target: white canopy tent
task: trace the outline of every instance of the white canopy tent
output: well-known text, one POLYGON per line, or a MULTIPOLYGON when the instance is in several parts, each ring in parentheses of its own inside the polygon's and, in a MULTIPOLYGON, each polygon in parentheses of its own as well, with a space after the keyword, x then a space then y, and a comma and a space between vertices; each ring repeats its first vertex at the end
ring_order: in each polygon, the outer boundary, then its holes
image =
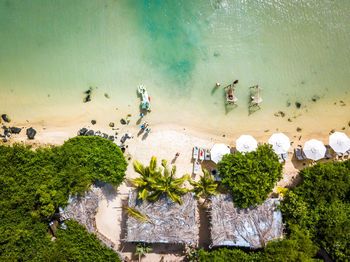
POLYGON ((215 144, 212 148, 210 152, 211 154, 211 160, 216 163, 217 163, 221 161, 223 156, 227 154, 230 154, 230 149, 227 145, 223 144, 215 144))
POLYGON ((236 141, 236 149, 240 152, 244 153, 245 152, 249 152, 253 151, 257 149, 258 145, 257 141, 250 135, 241 135, 236 141))
POLYGON ((290 147, 290 140, 285 134, 281 133, 276 133, 272 135, 268 141, 269 144, 272 145, 273 151, 277 154, 283 154, 287 153, 290 147))
POLYGON ((309 140, 304 144, 303 151, 306 157, 315 161, 319 160, 325 157, 326 149, 326 148, 322 142, 318 140, 314 139, 310 139, 312 140, 309 140))
POLYGON ((335 152, 341 153, 345 153, 346 151, 350 150, 350 140, 346 134, 341 132, 336 132, 329 136, 329 144, 335 152))

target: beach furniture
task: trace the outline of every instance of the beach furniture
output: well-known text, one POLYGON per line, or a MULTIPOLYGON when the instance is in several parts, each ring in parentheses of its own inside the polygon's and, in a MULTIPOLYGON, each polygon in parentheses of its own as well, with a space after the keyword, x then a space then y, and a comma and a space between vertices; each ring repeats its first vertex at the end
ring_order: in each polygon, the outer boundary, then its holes
POLYGON ((330 145, 325 145, 326 149, 325 158, 328 159, 332 158, 332 156, 330 152, 330 145))
POLYGON ((288 153, 284 153, 283 152, 282 157, 284 160, 285 161, 289 161, 288 153))
POLYGON ((236 104, 234 103, 238 101, 238 100, 235 95, 234 92, 235 91, 234 84, 231 84, 225 87, 226 95, 226 103, 229 104, 236 104))
POLYGON ((205 150, 205 155, 204 159, 207 160, 211 160, 210 150, 208 149, 205 150))
POLYGON ((141 104, 141 108, 145 110, 150 111, 150 98, 147 91, 145 86, 144 85, 140 85, 138 88, 138 93, 141 97, 142 99, 141 104))
POLYGON ((306 158, 306 157, 303 152, 302 149, 303 148, 295 148, 294 151, 295 151, 295 155, 298 161, 299 160, 305 160, 306 158))
POLYGON ((273 151, 277 154, 281 154, 283 155, 287 153, 290 147, 290 140, 285 134, 281 133, 275 133, 269 138, 268 142, 271 146, 272 144, 273 151))
POLYGON ((306 141, 306 142, 303 147, 303 151, 306 157, 314 161, 317 161, 324 158, 325 157, 326 149, 325 145, 321 141, 314 139, 313 139, 306 141))
POLYGON ((218 171, 217 168, 212 168, 211 170, 211 174, 212 174, 216 182, 221 182, 222 180, 218 171))
POLYGON ((199 171, 199 165, 200 167, 198 160, 196 160, 194 161, 193 170, 193 174, 197 175, 199 171))
POLYGON ((329 144, 336 153, 340 153, 343 154, 350 150, 350 140, 346 134, 342 132, 334 132, 329 138, 329 144))
POLYGON ((196 145, 194 148, 193 146, 193 156, 192 156, 194 160, 197 160, 198 159, 199 149, 196 145))
POLYGON ((217 163, 221 161, 224 155, 229 154, 230 154, 230 149, 227 145, 223 144, 215 144, 212 148, 210 152, 211 156, 211 160, 217 164, 217 163))
POLYGON ((248 152, 254 151, 257 149, 258 145, 257 141, 251 136, 249 135, 241 135, 236 141, 236 148, 238 151, 243 153, 248 152))
POLYGON ((279 154, 277 155, 280 163, 283 163, 284 161, 284 160, 281 154, 279 154))
POLYGON ((200 148, 199 151, 199 160, 202 160, 200 161, 204 160, 205 155, 204 157, 204 155, 205 153, 203 148, 200 148))

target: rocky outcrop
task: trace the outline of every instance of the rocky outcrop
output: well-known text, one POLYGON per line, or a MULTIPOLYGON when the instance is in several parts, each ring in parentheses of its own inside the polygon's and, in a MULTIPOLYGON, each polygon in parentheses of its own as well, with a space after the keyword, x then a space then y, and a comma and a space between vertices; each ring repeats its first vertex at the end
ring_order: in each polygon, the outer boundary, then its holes
POLYGON ((86 134, 88 131, 88 129, 86 128, 82 128, 78 131, 78 135, 82 136, 86 135, 86 134))
POLYGON ((34 139, 35 136, 37 132, 36 131, 36 130, 31 127, 32 128, 30 128, 26 130, 26 134, 29 140, 30 139, 34 139))
POLYGON ((7 114, 2 114, 1 116, 4 121, 8 123, 12 121, 11 120, 7 114))
POLYGON ((85 135, 88 136, 94 136, 94 134, 95 134, 93 130, 90 130, 86 132, 85 135))
POLYGON ((17 127, 10 127, 10 132, 13 134, 19 134, 20 133, 22 129, 17 127))

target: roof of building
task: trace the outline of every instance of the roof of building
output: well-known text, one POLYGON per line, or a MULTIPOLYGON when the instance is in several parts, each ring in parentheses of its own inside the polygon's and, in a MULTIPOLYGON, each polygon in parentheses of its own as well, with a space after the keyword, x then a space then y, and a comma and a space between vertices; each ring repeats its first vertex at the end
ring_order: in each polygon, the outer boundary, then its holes
POLYGON ((140 221, 131 216, 128 216, 127 221, 127 232, 125 241, 130 242, 164 243, 189 244, 196 244, 198 241, 198 236, 199 232, 198 228, 197 201, 190 192, 182 196, 183 204, 181 205, 175 203, 170 199, 164 196, 155 202, 137 200, 137 195, 136 191, 130 191, 128 205, 148 218, 152 223, 140 221))
POLYGON ((228 194, 219 194, 212 197, 212 207, 210 212, 211 218, 211 230, 212 246, 235 246, 255 248, 262 248, 269 241, 283 237, 283 231, 282 216, 281 212, 277 207, 279 203, 279 199, 275 198, 268 199, 261 205, 251 208, 242 209, 234 207, 233 198, 228 194))

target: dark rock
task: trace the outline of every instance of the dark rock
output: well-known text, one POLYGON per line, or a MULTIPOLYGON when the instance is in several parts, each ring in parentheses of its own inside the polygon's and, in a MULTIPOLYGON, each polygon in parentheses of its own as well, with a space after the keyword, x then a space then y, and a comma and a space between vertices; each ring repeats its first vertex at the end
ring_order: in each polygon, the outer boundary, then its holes
POLYGON ((102 133, 101 136, 102 137, 105 139, 108 139, 108 134, 104 133, 102 133))
POLYGON ((265 132, 269 132, 269 129, 265 130, 263 131, 265 132))
POLYGON ((11 120, 7 114, 2 114, 1 116, 4 121, 9 123, 10 121, 11 123, 11 120))
POLYGON ((216 57, 220 56, 220 53, 216 52, 215 53, 214 51, 213 56, 216 57))
POLYGON ((303 131, 302 130, 302 128, 298 127, 297 127, 296 131, 299 132, 303 131))
POLYGON ((102 135, 101 131, 97 130, 99 131, 96 131, 94 135, 96 136, 100 136, 101 138, 101 133, 102 135))
POLYGON ((78 135, 82 136, 86 135, 86 134, 88 130, 87 128, 82 128, 78 131, 78 135))
POLYGON ((342 130, 345 130, 347 128, 343 127, 342 126, 342 130))
POLYGON ((320 99, 320 97, 316 95, 315 94, 312 98, 312 101, 315 102, 320 99))
POLYGON ((93 130, 90 130, 86 132, 85 135, 88 136, 94 136, 94 134, 95 134, 93 130))
POLYGON ((90 88, 83 93, 87 94, 91 94, 91 93, 93 89, 92 87, 88 87, 90 88))
POLYGON ((348 125, 350 128, 350 122, 349 120, 348 125))
POLYGON ((224 137, 227 135, 223 134, 223 138, 224 137))
POLYGON ((120 147, 120 148, 123 154, 124 153, 125 153, 126 148, 123 146, 120 147))
POLYGON ((110 122, 109 125, 109 127, 114 127, 116 125, 112 122, 110 122))
POLYGON ((109 136, 108 139, 113 142, 115 140, 114 136, 109 136))
POLYGON ((8 141, 5 137, 2 141, 6 143, 8 141))
POLYGON ((123 117, 120 121, 122 125, 126 125, 127 123, 127 122, 123 117))
POLYGON ((286 114, 282 111, 280 111, 276 113, 275 112, 274 116, 279 117, 279 116, 284 117, 285 115, 286 114))
POLYGON ((19 134, 21 132, 21 128, 15 127, 10 127, 10 130, 12 134, 19 134))
POLYGON ((329 133, 329 134, 333 134, 335 131, 335 129, 332 129, 329 133))
POLYGON ((31 127, 32 128, 30 128, 26 130, 26 134, 29 140, 30 139, 34 139, 34 138, 36 134, 36 130, 31 127))
POLYGON ((91 101, 91 95, 89 94, 84 98, 83 102, 85 103, 91 101))
POLYGON ((106 92, 104 95, 108 100, 110 97, 106 92))
POLYGON ((96 120, 91 120, 91 124, 94 125, 96 124, 96 120))
POLYGON ((287 121, 292 122, 292 119, 290 118, 287 119, 289 120, 287 121))
POLYGON ((296 107, 299 109, 301 107, 301 103, 297 102, 295 102, 296 107))
POLYGON ((7 137, 11 137, 11 134, 9 133, 6 134, 7 137))

